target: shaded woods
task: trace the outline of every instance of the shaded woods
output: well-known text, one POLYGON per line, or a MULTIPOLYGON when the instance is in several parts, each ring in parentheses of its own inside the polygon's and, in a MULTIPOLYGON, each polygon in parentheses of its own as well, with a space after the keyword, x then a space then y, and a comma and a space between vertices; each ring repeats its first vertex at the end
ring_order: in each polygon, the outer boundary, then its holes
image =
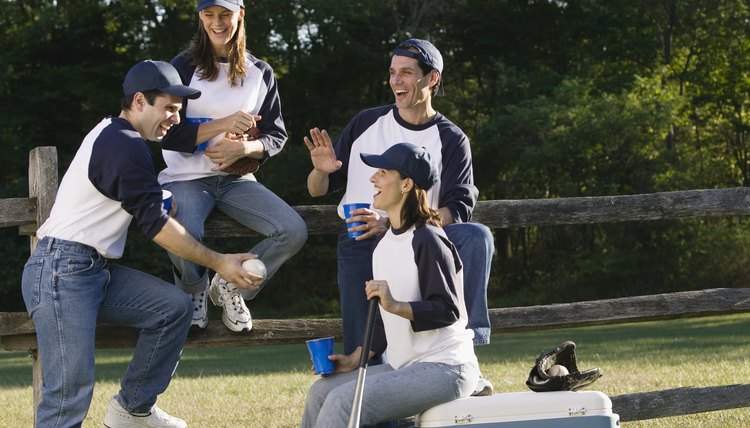
MULTIPOLYGON (((393 101, 386 77, 390 50, 402 39, 412 36, 431 39, 444 53, 446 97, 436 98, 436 108, 464 129, 471 139, 480 199, 515 199, 618 195, 750 185, 750 4, 740 0, 597 1, 429 0, 336 1, 330 0, 246 0, 249 49, 275 67, 289 139, 285 150, 262 167, 257 179, 294 205, 337 203, 339 195, 313 199, 306 194, 305 179, 312 166, 301 139, 312 126, 325 127, 335 136, 358 110, 393 101)), ((0 198, 27 196, 28 151, 35 146, 54 145, 59 149, 61 176, 84 135, 102 116, 119 113, 121 77, 133 63, 146 58, 169 60, 187 44, 197 25, 192 0, 132 1, 13 1, 0 2, 0 139, 3 151, 0 173, 0 198)), ((497 249, 489 292, 492 307, 575 301, 747 284, 750 273, 747 262, 750 228, 743 217, 716 218, 589 225, 533 227, 495 231, 497 249)), ((284 266, 249 309, 259 317, 338 313, 334 236, 311 236, 304 249, 284 266)), ((0 229, 0 308, 23 311, 19 274, 28 254, 28 240, 14 228, 0 229)), ((133 236, 122 261, 170 280, 170 261, 157 245, 133 236)), ((246 238, 213 239, 206 243, 221 250, 245 250, 252 245, 246 238)), ((157 168, 161 168, 161 153, 154 149, 157 168)))

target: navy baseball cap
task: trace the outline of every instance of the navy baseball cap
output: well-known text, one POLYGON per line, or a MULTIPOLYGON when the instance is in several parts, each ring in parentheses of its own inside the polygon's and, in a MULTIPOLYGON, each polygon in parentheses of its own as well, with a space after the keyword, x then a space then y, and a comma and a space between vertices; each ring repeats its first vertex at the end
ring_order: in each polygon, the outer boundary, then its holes
POLYGON ((201 94, 199 90, 183 85, 177 70, 169 62, 159 61, 145 60, 138 63, 131 68, 126 75, 122 85, 124 95, 127 96, 140 92, 144 92, 152 90, 157 90, 172 95, 192 99, 198 98, 201 94))
POLYGON ((415 59, 422 64, 430 68, 438 71, 441 76, 441 80, 436 95, 440 96, 444 95, 442 80, 443 66, 443 59, 441 53, 433 44, 426 40, 420 39, 409 39, 400 43, 393 52, 393 56, 404 56, 415 59), (416 49, 416 52, 411 49, 416 49))
POLYGON ((418 187, 425 190, 429 190, 437 181, 437 169, 425 147, 421 147, 410 143, 400 143, 390 147, 381 155, 360 153, 360 157, 365 164, 372 167, 398 171, 407 177, 412 179, 418 187))
POLYGON ((244 8, 244 0, 200 0, 197 7, 196 11, 199 12, 204 9, 211 6, 220 6, 225 8, 233 12, 239 12, 240 8, 244 8))

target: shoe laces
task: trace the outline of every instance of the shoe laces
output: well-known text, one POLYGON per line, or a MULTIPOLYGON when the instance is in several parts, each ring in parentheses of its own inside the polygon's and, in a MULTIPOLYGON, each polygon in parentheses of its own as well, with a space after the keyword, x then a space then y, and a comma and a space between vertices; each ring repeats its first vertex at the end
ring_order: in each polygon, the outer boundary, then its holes
POLYGON ((236 310, 240 311, 243 308, 241 308, 243 300, 241 296, 240 295, 239 291, 235 290, 230 296, 230 300, 233 307, 234 306, 236 310))
POLYGON ((220 278, 218 283, 220 291, 220 298, 223 303, 232 302, 233 305, 236 304, 236 299, 241 298, 239 288, 238 288, 224 279, 220 278))

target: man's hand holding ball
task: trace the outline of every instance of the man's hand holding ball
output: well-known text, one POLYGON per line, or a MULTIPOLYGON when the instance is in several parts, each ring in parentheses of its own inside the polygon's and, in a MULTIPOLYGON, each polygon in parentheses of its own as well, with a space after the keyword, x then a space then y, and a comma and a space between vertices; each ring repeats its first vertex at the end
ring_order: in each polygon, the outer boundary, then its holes
POLYGON ((260 259, 254 258, 252 259, 245 260, 242 264, 243 269, 249 274, 249 282, 256 286, 260 286, 266 278, 267 270, 265 265, 260 259))

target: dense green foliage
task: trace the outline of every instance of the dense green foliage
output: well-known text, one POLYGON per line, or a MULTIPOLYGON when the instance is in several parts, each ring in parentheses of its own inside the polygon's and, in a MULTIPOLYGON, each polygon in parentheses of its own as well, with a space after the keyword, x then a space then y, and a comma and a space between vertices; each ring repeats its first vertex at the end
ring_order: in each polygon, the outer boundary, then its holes
MULTIPOLYGON (((326 127, 334 136, 359 109, 392 102, 386 76, 390 49, 407 36, 430 38, 445 56, 444 80, 447 96, 436 99, 436 107, 464 129, 472 141, 476 179, 483 199, 511 199, 609 195, 750 185, 750 2, 739 0, 667 0, 663 1, 445 0, 246 0, 250 50, 273 65, 279 80, 284 114, 290 138, 284 151, 260 170, 259 179, 292 204, 336 203, 336 195, 312 200, 307 194, 304 181, 312 165, 301 139, 312 126, 326 127)), ((0 197, 25 196, 28 150, 39 145, 57 145, 62 175, 84 134, 103 116, 119 112, 120 84, 125 71, 140 58, 169 59, 186 45, 196 29, 195 0, 96 0, 0 1, 0 136, 4 149, 0 181, 0 197)), ((496 230, 497 251, 490 288, 492 306, 545 303, 744 284, 750 274, 746 264, 750 236, 745 219, 728 218, 496 230)), ((277 275, 250 309, 257 315, 337 313, 334 236, 315 236, 277 275)), ((28 252, 27 239, 11 228, 0 230, 0 307, 21 311, 20 272, 28 252)), ((143 239, 131 239, 123 262, 169 279, 169 262, 162 250, 143 239)), ((247 240, 208 242, 220 250, 247 250, 247 240)))

